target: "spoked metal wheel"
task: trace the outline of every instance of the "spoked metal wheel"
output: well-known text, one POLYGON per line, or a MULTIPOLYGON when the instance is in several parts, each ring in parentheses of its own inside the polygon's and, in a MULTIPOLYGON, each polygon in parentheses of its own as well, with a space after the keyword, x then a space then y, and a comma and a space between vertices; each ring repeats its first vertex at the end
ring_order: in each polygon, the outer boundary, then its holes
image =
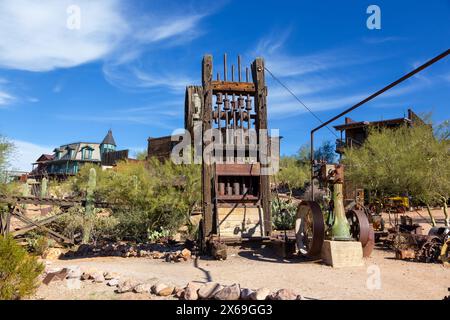
POLYGON ((374 231, 372 226, 363 210, 351 210, 346 213, 347 220, 350 226, 350 232, 353 238, 361 242, 363 249, 363 257, 369 257, 374 247, 375 237, 374 231))
POLYGON ((325 227, 323 214, 318 203, 311 201, 305 201, 298 206, 295 225, 295 231, 298 249, 301 255, 311 257, 319 256, 322 248, 325 234, 325 227))

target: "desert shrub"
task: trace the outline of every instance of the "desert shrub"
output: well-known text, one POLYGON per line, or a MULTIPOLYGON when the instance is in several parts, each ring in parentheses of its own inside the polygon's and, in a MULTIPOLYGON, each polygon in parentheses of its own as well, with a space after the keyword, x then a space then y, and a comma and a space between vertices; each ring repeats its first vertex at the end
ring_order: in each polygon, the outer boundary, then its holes
POLYGON ((45 235, 39 234, 32 232, 31 232, 27 234, 27 239, 26 237, 27 243, 28 251, 32 253, 37 256, 43 256, 43 255, 49 247, 52 247, 55 243, 55 241, 46 237, 45 235))
POLYGON ((157 242, 170 236, 170 230, 169 230, 162 228, 159 230, 148 230, 148 238, 150 242, 157 242))
POLYGON ((279 186, 286 187, 289 191, 290 195, 294 189, 302 189, 308 181, 310 176, 310 170, 308 165, 301 161, 298 157, 292 156, 284 156, 280 158, 280 171, 273 177, 274 181, 273 182, 279 186))
POLYGON ((45 267, 42 264, 38 262, 36 257, 31 256, 19 245, 15 241, 12 237, 8 236, 4 237, 0 235, 0 300, 7 300, 20 299, 34 292, 38 285, 38 277, 45 267))
MULTIPOLYGON (((176 165, 170 161, 162 162, 151 158, 148 162, 120 162, 114 169, 103 171, 98 167, 90 165, 83 166, 77 175, 69 179, 65 184, 70 190, 70 194, 76 197, 85 197, 90 169, 95 168, 97 175, 96 186, 94 194, 95 200, 115 204, 111 210, 111 217, 107 219, 95 218, 99 227, 94 238, 103 237, 105 232, 124 240, 147 241, 152 233, 156 234, 162 230, 169 235, 173 235, 179 227, 186 224, 190 227, 190 215, 194 207, 200 203, 201 195, 201 174, 199 165, 176 165)), ((76 208, 59 221, 61 228, 67 236, 71 237, 81 232, 84 221, 83 208, 76 208)))
POLYGON ((288 200, 281 199, 276 196, 271 203, 272 222, 274 229, 279 230, 287 230, 294 229, 295 225, 297 207, 292 201, 288 200))
MULTIPOLYGON (((119 224, 119 220, 115 217, 108 214, 98 209, 95 209, 92 222, 92 229, 90 233, 90 241, 96 242, 101 239, 115 239, 117 236, 117 225, 119 224)), ((85 220, 84 208, 80 206, 76 206, 69 209, 68 213, 59 218, 56 224, 56 228, 60 230, 63 234, 69 238, 74 239, 81 237, 85 220)))

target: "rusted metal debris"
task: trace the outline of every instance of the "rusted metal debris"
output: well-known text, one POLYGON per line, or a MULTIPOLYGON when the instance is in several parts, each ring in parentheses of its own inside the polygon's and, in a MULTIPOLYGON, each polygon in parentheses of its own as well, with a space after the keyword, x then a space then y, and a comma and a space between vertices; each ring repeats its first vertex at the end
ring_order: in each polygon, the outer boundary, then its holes
POLYGON ((448 245, 450 237, 450 227, 436 227, 431 229, 428 235, 422 234, 422 228, 418 225, 412 223, 412 219, 406 216, 401 216, 401 223, 391 230, 385 242, 385 244, 393 249, 396 253, 396 258, 404 260, 411 260, 428 263, 436 263, 441 262, 448 265, 448 245))

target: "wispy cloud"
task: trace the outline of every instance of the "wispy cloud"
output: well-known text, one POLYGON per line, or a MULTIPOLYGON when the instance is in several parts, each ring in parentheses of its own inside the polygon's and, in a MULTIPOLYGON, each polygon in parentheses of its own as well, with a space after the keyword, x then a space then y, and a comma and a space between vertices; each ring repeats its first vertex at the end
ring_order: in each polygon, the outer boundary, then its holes
POLYGON ((364 37, 362 41, 368 44, 380 44, 385 43, 402 41, 406 40, 406 38, 394 36, 386 36, 384 37, 375 36, 371 37, 364 37))
POLYGON ((0 63, 0 67, 31 71, 46 71, 58 68, 66 68, 101 59, 111 53, 126 35, 129 30, 126 21, 120 12, 120 2, 115 0, 96 1, 82 0, 75 1, 80 9, 80 29, 71 29, 67 27, 67 21, 70 17, 67 8, 75 2, 71 0, 50 0, 37 2, 28 0, 2 0, 0 4, 0 63))
POLYGON ((4 108, 8 105, 12 103, 16 98, 7 92, 0 89, 0 108, 4 108))
POLYGON ((264 56, 266 62, 266 66, 274 73, 278 76, 283 77, 294 77, 322 71, 327 71, 340 68, 364 64, 381 59, 379 56, 372 56, 358 52, 353 48, 348 47, 334 48, 318 52, 297 54, 290 53, 285 50, 285 43, 288 39, 289 35, 289 30, 280 34, 274 33, 260 40, 255 49, 252 55, 264 56))
MULTIPOLYGON (((200 12, 188 3, 178 5, 170 12, 152 9, 136 16, 135 8, 119 0, 92 1, 88 0, 50 0, 37 2, 30 0, 2 0, 0 6, 0 68, 5 68, 39 72, 74 67, 94 61, 100 61, 104 63, 103 69, 106 80, 112 84, 121 87, 153 89, 160 87, 167 87, 172 90, 178 90, 190 80, 177 65, 171 71, 168 65, 164 74, 153 66, 158 64, 164 49, 186 43, 203 34, 203 30, 199 28, 200 23, 212 10, 210 6, 208 11, 200 12), (80 8, 80 29, 68 28, 67 22, 74 13, 66 11, 72 4, 80 8), (142 59, 145 54, 146 65, 142 65, 142 59)), ((61 91, 61 86, 57 85, 52 89, 56 93, 61 91)))

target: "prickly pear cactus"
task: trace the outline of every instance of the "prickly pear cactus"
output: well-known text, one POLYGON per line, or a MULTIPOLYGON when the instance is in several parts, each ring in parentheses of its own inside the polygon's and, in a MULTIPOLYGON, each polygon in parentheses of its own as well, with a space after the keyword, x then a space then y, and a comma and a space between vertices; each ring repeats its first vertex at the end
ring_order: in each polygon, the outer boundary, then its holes
POLYGON ((89 242, 90 237, 93 225, 94 211, 94 194, 96 186, 96 171, 94 168, 90 168, 89 177, 87 191, 86 195, 85 212, 83 234, 83 238, 82 242, 86 244, 89 242))

